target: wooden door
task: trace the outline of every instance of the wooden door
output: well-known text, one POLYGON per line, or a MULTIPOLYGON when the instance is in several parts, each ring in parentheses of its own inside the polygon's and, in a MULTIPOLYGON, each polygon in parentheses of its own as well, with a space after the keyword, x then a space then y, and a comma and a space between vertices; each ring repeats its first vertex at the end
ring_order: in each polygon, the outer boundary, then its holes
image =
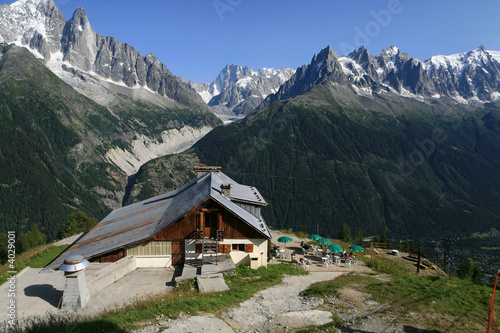
POLYGON ((172 241, 171 247, 172 255, 172 265, 175 266, 179 266, 184 265, 185 257, 185 244, 184 240, 180 240, 182 241, 172 241))
POLYGON ((216 234, 219 227, 219 212, 214 210, 206 210, 205 212, 201 214, 200 223, 202 229, 203 227, 204 233, 204 237, 209 238, 209 237, 214 238, 216 237, 216 234))

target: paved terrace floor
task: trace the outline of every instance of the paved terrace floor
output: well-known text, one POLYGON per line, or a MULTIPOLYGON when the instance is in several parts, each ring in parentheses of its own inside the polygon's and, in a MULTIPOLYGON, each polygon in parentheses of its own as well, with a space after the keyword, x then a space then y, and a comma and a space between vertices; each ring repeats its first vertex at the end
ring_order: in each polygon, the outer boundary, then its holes
MULTIPOLYGON (((28 268, 19 274, 16 279, 15 294, 16 314, 18 319, 28 316, 41 315, 48 313, 57 313, 57 307, 62 297, 65 283, 64 273, 60 271, 40 273, 41 269, 28 268)), ((122 304, 130 302, 139 296, 167 291, 172 287, 173 270, 167 270, 163 268, 155 269, 140 268, 133 271, 115 283, 109 286, 96 295, 92 295, 85 307, 81 311, 82 313, 102 310, 115 304, 122 304)), ((0 321, 4 321, 7 317, 7 306, 12 298, 8 297, 9 289, 9 283, 4 283, 0 288, 0 321)), ((91 264, 85 271, 87 276, 100 269, 108 264, 91 264)))

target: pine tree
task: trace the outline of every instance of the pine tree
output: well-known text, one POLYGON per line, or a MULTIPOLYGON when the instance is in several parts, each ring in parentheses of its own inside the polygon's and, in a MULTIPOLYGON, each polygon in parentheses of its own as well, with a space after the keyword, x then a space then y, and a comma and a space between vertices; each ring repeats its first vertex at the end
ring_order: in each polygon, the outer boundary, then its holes
POLYGON ((0 264, 4 264, 7 260, 8 256, 8 242, 7 235, 5 234, 0 234, 0 264))
POLYGON ((472 262, 474 261, 470 258, 459 263, 457 272, 457 276, 462 279, 472 280, 471 281, 477 284, 481 284, 482 282, 482 273, 481 268, 479 264, 472 262))
POLYGON ((37 224, 33 224, 28 232, 22 233, 19 236, 18 240, 20 252, 22 252, 34 247, 47 243, 47 239, 46 235, 39 230, 37 224))
POLYGON ((390 243, 390 239, 388 238, 387 233, 388 229, 387 226, 384 226, 380 234, 380 243, 386 243, 384 244, 390 243))
POLYGON ((363 233, 361 227, 357 227, 354 229, 353 238, 354 242, 356 245, 363 246, 363 233))
POLYGON ((69 215, 64 225, 63 237, 68 237, 79 233, 88 231, 99 222, 96 219, 88 216, 82 211, 78 211, 69 215))
POLYGON ((338 238, 346 242, 350 242, 351 238, 351 232, 350 227, 346 224, 344 223, 342 226, 341 231, 339 234, 338 238))
POLYGON ((480 265, 476 263, 477 264, 474 264, 471 274, 471 279, 474 283, 478 284, 482 284, 482 273, 480 265))

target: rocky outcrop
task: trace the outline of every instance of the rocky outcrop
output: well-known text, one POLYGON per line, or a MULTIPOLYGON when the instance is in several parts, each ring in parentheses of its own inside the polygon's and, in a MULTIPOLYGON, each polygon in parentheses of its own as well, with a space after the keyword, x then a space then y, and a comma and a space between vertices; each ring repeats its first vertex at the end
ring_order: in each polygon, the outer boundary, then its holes
POLYGON ((89 73, 95 73, 101 78, 132 88, 143 87, 170 98, 180 103, 192 105, 204 110, 208 110, 199 95, 185 82, 171 73, 163 63, 154 55, 150 53, 143 56, 128 44, 119 42, 115 38, 101 36, 93 30, 85 12, 84 8, 77 8, 70 20, 65 19, 52 0, 20 0, 10 5, 0 6, 0 42, 11 43, 28 48, 47 63, 54 57, 61 54, 55 72, 59 74, 59 70, 70 69, 72 73, 77 70, 89 73))

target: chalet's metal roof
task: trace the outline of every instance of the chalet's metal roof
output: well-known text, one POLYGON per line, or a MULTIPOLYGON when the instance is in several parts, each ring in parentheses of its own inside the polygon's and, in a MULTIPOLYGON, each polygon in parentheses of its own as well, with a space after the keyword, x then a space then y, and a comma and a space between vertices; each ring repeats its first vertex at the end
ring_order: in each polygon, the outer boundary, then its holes
POLYGON ((97 225, 75 243, 60 256, 44 269, 58 269, 68 255, 80 255, 85 258, 89 258, 122 248, 127 245, 150 239, 156 233, 176 220, 201 202, 210 197, 238 216, 266 237, 272 238, 267 225, 262 217, 256 217, 233 202, 221 193, 220 183, 231 183, 231 200, 247 202, 258 205, 267 205, 260 193, 253 187, 239 184, 221 172, 212 172, 191 181, 179 189, 174 191, 114 210, 97 225))

